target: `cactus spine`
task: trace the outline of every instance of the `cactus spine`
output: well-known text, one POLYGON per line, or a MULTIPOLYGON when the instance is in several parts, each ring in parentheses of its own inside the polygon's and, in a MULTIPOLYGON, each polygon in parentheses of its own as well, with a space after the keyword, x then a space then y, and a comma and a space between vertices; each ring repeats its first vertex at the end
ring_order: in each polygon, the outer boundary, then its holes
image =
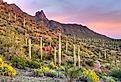
POLYGON ((61 33, 59 33, 59 57, 58 55, 59 59, 59 66, 61 66, 61 33))
POLYGON ((29 57, 31 60, 31 39, 29 39, 29 57))
POLYGON ((78 45, 78 66, 80 69, 80 47, 78 45))
POLYGON ((43 58, 43 51, 42 47, 43 47, 42 37, 41 36, 40 43, 40 49, 41 57, 41 61, 43 58))
POLYGON ((57 51, 55 46, 54 48, 54 64, 56 65, 57 60, 56 59, 56 55, 57 51))
POLYGON ((74 67, 76 67, 76 47, 74 43, 73 48, 74 46, 73 50, 74 62, 74 67))

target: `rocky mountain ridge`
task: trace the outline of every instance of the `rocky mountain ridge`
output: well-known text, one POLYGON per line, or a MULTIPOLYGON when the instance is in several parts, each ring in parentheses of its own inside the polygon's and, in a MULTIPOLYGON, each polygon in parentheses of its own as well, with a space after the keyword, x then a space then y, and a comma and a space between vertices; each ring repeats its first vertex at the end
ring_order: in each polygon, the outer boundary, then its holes
MULTIPOLYGON (((18 27, 19 25, 20 29, 19 31, 23 32, 24 35, 27 31, 28 28, 30 30, 28 31, 31 36, 31 32, 34 32, 35 35, 40 35, 38 36, 39 38, 42 33, 38 34, 37 31, 37 30, 39 31, 41 30, 42 32, 47 31, 51 31, 50 34, 51 35, 53 35, 55 33, 62 32, 64 34, 71 36, 73 36, 81 38, 99 39, 111 40, 112 39, 104 35, 99 34, 91 30, 87 27, 80 24, 81 25, 75 24, 64 24, 51 20, 48 19, 45 14, 43 10, 39 11, 35 13, 35 16, 32 16, 22 11, 19 7, 14 4, 8 4, 5 2, 4 2, 1 0, 0 2, 1 6, 0 4, 1 9, 0 10, 2 15, 6 14, 6 16, 10 22, 14 22, 18 27)), ((32 36, 34 36, 33 34, 32 36)))

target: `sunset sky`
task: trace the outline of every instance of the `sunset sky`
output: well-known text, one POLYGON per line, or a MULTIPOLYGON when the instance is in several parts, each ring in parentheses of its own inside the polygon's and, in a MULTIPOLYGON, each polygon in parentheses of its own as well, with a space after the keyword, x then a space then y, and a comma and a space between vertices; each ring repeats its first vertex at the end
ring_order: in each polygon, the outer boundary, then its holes
POLYGON ((114 38, 120 38, 121 40, 121 0, 2 0, 10 3, 14 3, 18 5, 22 10, 32 15, 34 15, 36 11, 40 10, 44 10, 46 15, 49 19, 55 20, 64 23, 75 23, 85 25, 89 27, 91 29, 97 32, 108 36, 114 38))

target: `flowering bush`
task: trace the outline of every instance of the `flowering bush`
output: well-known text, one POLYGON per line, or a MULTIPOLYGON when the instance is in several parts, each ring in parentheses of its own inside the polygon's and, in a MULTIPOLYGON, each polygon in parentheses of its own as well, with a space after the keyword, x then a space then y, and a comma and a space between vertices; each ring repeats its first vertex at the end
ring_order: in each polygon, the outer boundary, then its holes
POLYGON ((96 71, 90 70, 88 70, 84 69, 82 73, 83 77, 87 78, 89 81, 90 82, 100 82, 100 78, 99 77, 95 72, 96 71))
POLYGON ((4 62, 1 57, 0 60, 0 75, 7 76, 15 76, 16 74, 16 70, 11 66, 5 63, 4 62))

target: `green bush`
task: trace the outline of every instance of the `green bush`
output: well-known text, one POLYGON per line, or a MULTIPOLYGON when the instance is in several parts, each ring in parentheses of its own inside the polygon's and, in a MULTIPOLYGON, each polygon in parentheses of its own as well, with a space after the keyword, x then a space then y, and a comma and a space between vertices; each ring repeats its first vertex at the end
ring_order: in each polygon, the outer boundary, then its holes
POLYGON ((45 72, 45 76, 52 77, 54 77, 58 75, 58 74, 59 73, 54 70, 50 70, 47 72, 45 72))
POLYGON ((27 65, 26 64, 26 60, 20 57, 12 57, 11 61, 12 65, 13 66, 20 69, 25 69, 27 65))
POLYGON ((121 68, 117 67, 117 68, 112 69, 110 73, 109 72, 109 76, 110 76, 120 79, 121 77, 121 68))
POLYGON ((37 76, 39 77, 43 77, 44 75, 43 71, 41 70, 43 69, 34 69, 33 72, 34 72, 34 76, 38 77, 37 76))
POLYGON ((26 67, 31 68, 36 68, 34 69, 40 68, 41 64, 37 62, 29 60, 27 60, 21 57, 13 57, 11 60, 12 66, 13 66, 20 69, 25 69, 26 67))
POLYGON ((27 67, 32 68, 36 68, 34 69, 40 68, 41 64, 37 62, 33 61, 26 61, 27 67))
POLYGON ((115 78, 108 76, 103 76, 102 79, 106 82, 116 82, 115 79, 115 78))

